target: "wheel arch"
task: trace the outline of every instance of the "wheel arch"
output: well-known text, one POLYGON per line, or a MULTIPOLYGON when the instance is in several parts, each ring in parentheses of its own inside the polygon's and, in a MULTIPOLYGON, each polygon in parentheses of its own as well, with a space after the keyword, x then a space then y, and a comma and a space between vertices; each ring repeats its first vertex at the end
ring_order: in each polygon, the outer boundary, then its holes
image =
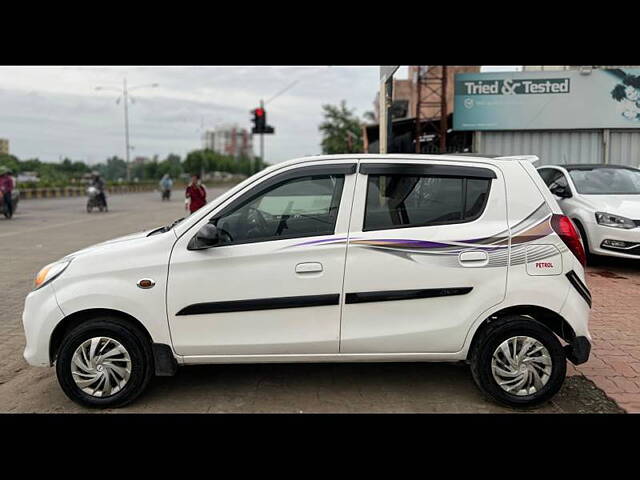
POLYGON ((567 343, 571 343, 576 337, 574 329, 559 313, 544 307, 536 305, 517 305, 510 306, 493 313, 482 321, 476 329, 474 333, 467 352, 467 356, 473 351, 477 340, 492 321, 508 316, 512 316, 516 315, 529 317, 542 324, 567 343))
POLYGON ((151 335, 147 329, 138 319, 127 313, 118 310, 105 308, 94 308, 92 309, 87 309, 75 312, 65 317, 57 324, 50 337, 49 350, 49 356, 50 362, 52 365, 57 356, 59 348, 66 333, 82 323, 94 318, 102 316, 109 316, 118 318, 125 321, 128 325, 132 326, 134 331, 144 340, 148 340, 150 349, 153 342, 151 335))

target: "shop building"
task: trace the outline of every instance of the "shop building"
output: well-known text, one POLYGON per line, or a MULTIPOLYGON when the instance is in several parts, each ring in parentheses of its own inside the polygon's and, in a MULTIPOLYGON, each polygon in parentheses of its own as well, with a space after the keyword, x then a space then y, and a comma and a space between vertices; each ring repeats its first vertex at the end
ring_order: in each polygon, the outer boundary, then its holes
POLYGON ((455 94, 453 118, 453 132, 472 134, 472 151, 478 153, 504 155, 533 154, 540 157, 540 164, 605 163, 640 167, 640 67, 602 67, 568 66, 535 70, 530 67, 519 72, 463 73, 455 75, 455 94))

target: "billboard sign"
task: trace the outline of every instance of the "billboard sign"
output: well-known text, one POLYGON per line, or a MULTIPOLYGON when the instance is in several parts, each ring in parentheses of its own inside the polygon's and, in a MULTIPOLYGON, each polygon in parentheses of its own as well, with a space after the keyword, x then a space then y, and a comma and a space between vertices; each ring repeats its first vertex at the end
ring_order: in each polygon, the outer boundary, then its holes
POLYGON ((457 74, 455 78, 454 130, 517 130, 621 128, 640 128, 640 69, 630 69, 592 70, 590 74, 582 74, 578 71, 559 71, 480 73, 469 73, 457 74))

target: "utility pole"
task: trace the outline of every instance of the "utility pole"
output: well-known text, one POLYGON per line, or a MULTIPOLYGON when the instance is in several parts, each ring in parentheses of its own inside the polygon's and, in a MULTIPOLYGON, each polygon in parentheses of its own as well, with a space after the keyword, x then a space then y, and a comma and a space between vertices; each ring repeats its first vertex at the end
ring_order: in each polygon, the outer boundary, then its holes
POLYGON ((125 159, 127 167, 127 181, 131 181, 130 151, 132 148, 130 145, 129 133, 128 104, 130 99, 133 103, 133 98, 130 98, 129 93, 130 91, 148 87, 155 88, 159 86, 157 83, 145 85, 141 85, 129 88, 128 89, 126 77, 123 80, 123 84, 122 89, 110 86, 96 86, 94 90, 111 90, 119 92, 122 95, 115 101, 118 105, 122 97, 124 104, 125 141, 125 159))
POLYGON ((390 108, 392 104, 393 88, 393 75, 400 66, 380 66, 380 82, 379 103, 378 107, 379 111, 379 150, 380 154, 386 154, 388 150, 388 140, 392 138, 392 120, 390 117, 390 108))
MULTIPOLYGON (((252 134, 256 134, 260 135, 260 158, 264 163, 264 134, 275 134, 275 129, 266 123, 266 111, 264 108, 265 103, 261 98, 259 107, 249 112, 253 114, 253 123, 252 134)), ((254 166, 252 160, 251 166, 252 172, 254 166)))
POLYGON ((123 93, 124 111, 125 133, 125 159, 127 167, 127 182, 131 182, 131 175, 130 152, 129 132, 128 111, 128 95, 126 77, 124 77, 123 82, 123 93))
MULTIPOLYGON (((264 156, 264 133, 262 130, 259 135, 260 135, 260 160, 263 164, 265 163, 264 156)), ((260 101, 260 107, 264 112, 264 103, 262 99, 260 101)), ((252 170, 251 170, 253 173, 253 168, 254 166, 252 161, 252 170)))
POLYGON ((447 96, 447 87, 448 75, 447 66, 443 64, 442 69, 442 76, 441 99, 440 124, 440 153, 446 153, 446 141, 448 126, 448 119, 447 96))

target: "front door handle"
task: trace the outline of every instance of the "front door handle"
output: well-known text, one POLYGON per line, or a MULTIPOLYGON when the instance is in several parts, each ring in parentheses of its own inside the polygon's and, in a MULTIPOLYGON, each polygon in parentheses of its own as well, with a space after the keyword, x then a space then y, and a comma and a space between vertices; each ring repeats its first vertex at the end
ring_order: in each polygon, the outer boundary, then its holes
POLYGON ((476 250, 471 251, 465 251, 460 253, 459 258, 459 263, 464 266, 473 267, 487 266, 489 260, 487 252, 476 250))
POLYGON ((311 273, 319 273, 323 271, 323 267, 321 263, 315 262, 306 262, 297 264, 295 268, 295 272, 300 274, 311 273))

